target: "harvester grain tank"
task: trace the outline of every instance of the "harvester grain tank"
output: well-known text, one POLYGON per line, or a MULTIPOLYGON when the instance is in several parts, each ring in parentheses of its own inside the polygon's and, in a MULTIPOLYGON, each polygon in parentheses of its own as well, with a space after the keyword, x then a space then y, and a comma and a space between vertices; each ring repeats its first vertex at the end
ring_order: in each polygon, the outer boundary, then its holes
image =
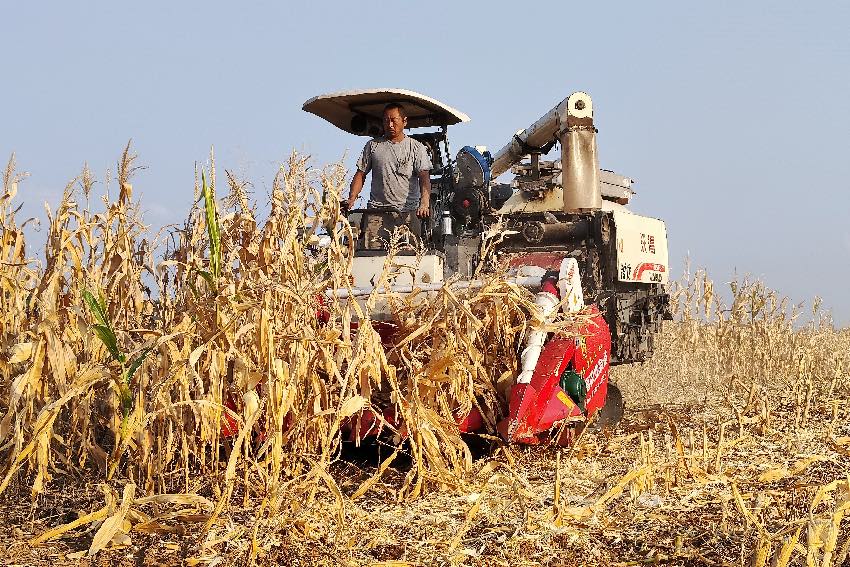
MULTIPOLYGON (((587 93, 574 92, 525 129, 516 132, 494 156, 481 146, 464 146, 452 159, 447 127, 470 120, 465 114, 439 101, 411 91, 396 89, 377 89, 320 95, 307 101, 302 108, 325 119, 351 135, 381 136, 383 106, 392 102, 405 106, 411 136, 425 145, 432 159, 432 211, 422 230, 426 254, 396 257, 394 263, 410 265, 395 281, 392 290, 401 293, 439 288, 453 275, 459 287, 480 287, 488 268, 507 265, 514 282, 535 291, 536 319, 545 321, 556 309, 585 310, 587 323, 574 337, 554 337, 540 329, 531 329, 522 345, 518 345, 519 371, 509 397, 508 417, 498 426, 501 434, 510 441, 536 443, 549 438, 559 425, 585 422, 601 409, 604 420, 617 420, 623 409, 618 389, 608 381, 610 365, 644 361, 652 355, 655 337, 669 312, 666 288, 669 272, 664 221, 632 213, 627 206, 633 195, 631 178, 599 168, 593 101, 587 93), (545 162, 544 158, 559 143, 560 159, 545 162), (501 233, 496 246, 482 246, 495 231, 501 233), (509 172, 514 176, 507 184, 497 179, 509 172)), ((362 240, 355 246, 352 290, 329 290, 336 295, 367 295, 383 269, 387 254, 363 249, 362 240)), ((349 213, 349 221, 358 228, 368 208, 349 213)), ((467 417, 461 428, 481 421, 467 417)), ((387 315, 376 309, 372 315, 375 320, 387 315)))

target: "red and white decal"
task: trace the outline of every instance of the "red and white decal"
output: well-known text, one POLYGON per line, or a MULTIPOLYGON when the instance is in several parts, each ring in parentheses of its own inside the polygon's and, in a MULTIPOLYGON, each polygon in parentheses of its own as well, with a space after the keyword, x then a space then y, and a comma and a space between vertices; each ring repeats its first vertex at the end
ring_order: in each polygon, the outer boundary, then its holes
POLYGON ((664 273, 666 272, 666 268, 663 264, 651 263, 643 263, 635 268, 633 277, 632 279, 640 281, 644 273, 644 272, 648 271, 664 273))

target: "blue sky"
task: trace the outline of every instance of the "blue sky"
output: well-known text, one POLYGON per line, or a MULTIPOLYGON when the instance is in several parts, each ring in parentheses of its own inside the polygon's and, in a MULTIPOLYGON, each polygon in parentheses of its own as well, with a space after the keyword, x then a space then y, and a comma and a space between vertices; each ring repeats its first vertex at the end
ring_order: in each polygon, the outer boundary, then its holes
POLYGON ((87 162, 101 180, 130 137, 144 167, 133 183, 153 226, 180 221, 191 203, 194 162, 204 162, 212 145, 219 165, 253 181, 256 200, 263 206, 277 166, 293 148, 313 156, 317 165, 345 158, 350 167, 364 142, 299 109, 312 95, 346 89, 393 86, 429 94, 469 114, 473 121, 453 129, 453 147, 478 144, 496 148, 574 90, 587 90, 594 98, 601 165, 637 179, 634 209, 666 220, 675 277, 687 254, 720 282, 748 272, 799 302, 820 295, 842 325, 850 323, 850 170, 850 36, 850 4, 843 2, 602 2, 582 4, 542 1, 532 3, 368 2, 91 2, 6 3, 0 45, 5 61, 0 93, 0 160, 16 152, 20 167, 32 174, 19 190, 27 212, 38 213, 44 200, 55 204, 64 186, 87 162))

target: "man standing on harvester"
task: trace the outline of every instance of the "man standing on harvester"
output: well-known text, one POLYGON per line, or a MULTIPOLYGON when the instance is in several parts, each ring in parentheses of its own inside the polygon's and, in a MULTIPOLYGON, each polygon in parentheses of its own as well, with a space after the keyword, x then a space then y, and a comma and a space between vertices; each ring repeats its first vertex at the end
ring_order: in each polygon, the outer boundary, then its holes
POLYGON ((364 215, 363 231, 364 247, 370 249, 383 248, 381 240, 387 241, 396 227, 406 224, 416 236, 421 236, 421 219, 429 217, 430 211, 430 170, 432 166, 425 145, 405 135, 404 130, 407 124, 407 118, 403 107, 397 103, 390 103, 383 110, 384 137, 373 139, 366 143, 350 186, 348 208, 352 208, 362 189, 367 174, 372 173, 370 197, 367 208, 381 211, 364 215))

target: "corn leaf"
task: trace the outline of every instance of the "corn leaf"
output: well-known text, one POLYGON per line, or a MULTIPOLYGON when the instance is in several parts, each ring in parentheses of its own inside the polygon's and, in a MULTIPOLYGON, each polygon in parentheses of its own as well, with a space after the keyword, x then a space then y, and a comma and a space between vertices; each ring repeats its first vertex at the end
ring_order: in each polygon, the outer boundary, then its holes
POLYGON ((117 338, 111 328, 101 324, 97 324, 92 326, 95 333, 105 345, 112 356, 115 360, 122 363, 125 362, 125 357, 120 351, 117 344, 117 338))
POLYGON ((96 299, 90 291, 84 290, 82 295, 98 322, 102 325, 108 327, 110 326, 107 316, 104 299, 101 296, 100 300, 96 299))
POLYGON ((146 347, 139 356, 135 358, 127 369, 125 376, 125 383, 129 385, 134 375, 152 349, 154 347, 146 347))
POLYGON ((212 186, 207 184, 206 179, 205 172, 202 172, 202 189, 205 205, 206 226, 208 235, 210 252, 210 270, 215 281, 219 279, 221 271, 221 241, 214 189, 212 186))
POLYGON ((209 271, 201 270, 196 271, 208 284, 212 289, 215 289, 215 280, 213 275, 209 271))

